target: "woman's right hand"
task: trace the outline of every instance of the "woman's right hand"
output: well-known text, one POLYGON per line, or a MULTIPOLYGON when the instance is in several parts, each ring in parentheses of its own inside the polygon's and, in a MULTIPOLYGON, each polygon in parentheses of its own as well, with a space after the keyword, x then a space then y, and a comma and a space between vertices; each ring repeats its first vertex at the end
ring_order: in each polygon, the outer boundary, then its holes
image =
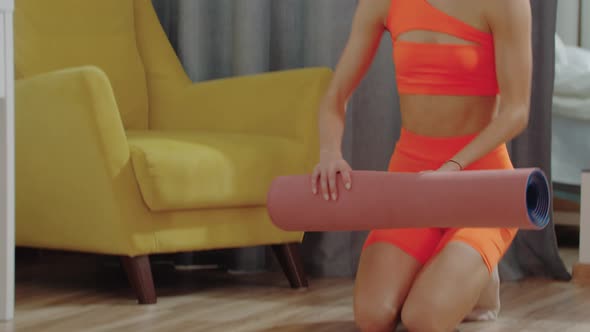
POLYGON ((349 190, 352 188, 351 175, 352 170, 348 163, 342 158, 341 154, 328 151, 320 153, 320 161, 313 171, 311 179, 312 181, 312 191, 314 195, 319 193, 318 185, 325 200, 336 200, 338 196, 337 183, 338 179, 336 178, 340 175, 346 189, 349 190))

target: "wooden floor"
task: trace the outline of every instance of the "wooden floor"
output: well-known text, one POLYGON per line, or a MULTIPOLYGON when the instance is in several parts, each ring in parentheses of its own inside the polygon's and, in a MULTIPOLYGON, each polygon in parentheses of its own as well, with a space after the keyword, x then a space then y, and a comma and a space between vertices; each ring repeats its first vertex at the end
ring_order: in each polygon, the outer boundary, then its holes
MULTIPOLYGON (((224 332, 311 331, 340 332, 355 331, 352 312, 352 279, 332 279, 312 280, 308 291, 291 291, 281 274, 237 275, 206 271, 178 271, 163 265, 154 267, 160 297, 157 306, 140 306, 135 304, 122 272, 117 264, 96 264, 91 257, 70 259, 69 267, 47 259, 19 264, 17 270, 16 319, 10 323, 0 323, 0 331, 90 331, 193 331, 224 332), (73 266, 88 266, 76 272, 73 266)), ((583 288, 570 283, 565 283, 529 280, 521 283, 505 283, 502 288, 503 309, 499 320, 493 323, 479 324, 465 324, 459 329, 463 332, 526 332, 557 331, 561 332, 590 331, 590 288, 583 288)), ((573 263, 578 255, 574 250, 564 251, 565 262, 573 263)))

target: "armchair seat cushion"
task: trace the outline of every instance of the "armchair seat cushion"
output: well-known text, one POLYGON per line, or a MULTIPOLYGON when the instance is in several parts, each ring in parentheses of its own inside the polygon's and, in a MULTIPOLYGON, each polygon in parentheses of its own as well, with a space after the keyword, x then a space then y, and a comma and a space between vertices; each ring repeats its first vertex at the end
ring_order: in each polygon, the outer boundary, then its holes
POLYGON ((127 132, 133 166, 139 187, 145 203, 151 211, 158 212, 191 209, 202 209, 265 206, 267 191, 275 176, 290 174, 302 174, 310 171, 304 167, 304 145, 296 141, 277 137, 228 133, 185 131, 131 131, 127 132))

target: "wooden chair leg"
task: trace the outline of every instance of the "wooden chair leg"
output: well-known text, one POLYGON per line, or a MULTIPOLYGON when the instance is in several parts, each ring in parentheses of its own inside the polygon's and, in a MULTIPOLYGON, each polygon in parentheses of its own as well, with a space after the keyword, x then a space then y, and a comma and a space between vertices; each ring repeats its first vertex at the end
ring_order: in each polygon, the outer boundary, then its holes
POLYGON ((308 288, 308 283, 301 258, 299 248, 301 246, 297 243, 290 243, 292 244, 273 245, 272 248, 277 259, 292 288, 308 288))
POLYGON ((155 304, 157 300, 152 274, 150 261, 148 255, 143 255, 145 256, 131 257, 122 256, 121 261, 129 281, 137 296, 139 304, 155 304))

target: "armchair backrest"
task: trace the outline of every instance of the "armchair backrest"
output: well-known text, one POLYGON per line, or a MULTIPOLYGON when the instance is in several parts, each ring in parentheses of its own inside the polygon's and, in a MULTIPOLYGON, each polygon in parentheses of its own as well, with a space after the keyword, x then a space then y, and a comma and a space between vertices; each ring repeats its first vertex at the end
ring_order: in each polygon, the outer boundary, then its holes
POLYGON ((16 0, 14 21, 15 27, 15 74, 17 79, 61 69, 91 65, 98 67, 108 76, 115 95, 124 126, 128 129, 145 129, 149 127, 149 115, 150 99, 158 97, 153 90, 158 84, 150 81, 156 72, 155 80, 159 82, 168 78, 167 84, 185 82, 186 78, 164 33, 155 15, 150 0, 16 0), (146 34, 152 34, 153 40, 146 34), (166 75, 157 75, 166 71, 166 75))

